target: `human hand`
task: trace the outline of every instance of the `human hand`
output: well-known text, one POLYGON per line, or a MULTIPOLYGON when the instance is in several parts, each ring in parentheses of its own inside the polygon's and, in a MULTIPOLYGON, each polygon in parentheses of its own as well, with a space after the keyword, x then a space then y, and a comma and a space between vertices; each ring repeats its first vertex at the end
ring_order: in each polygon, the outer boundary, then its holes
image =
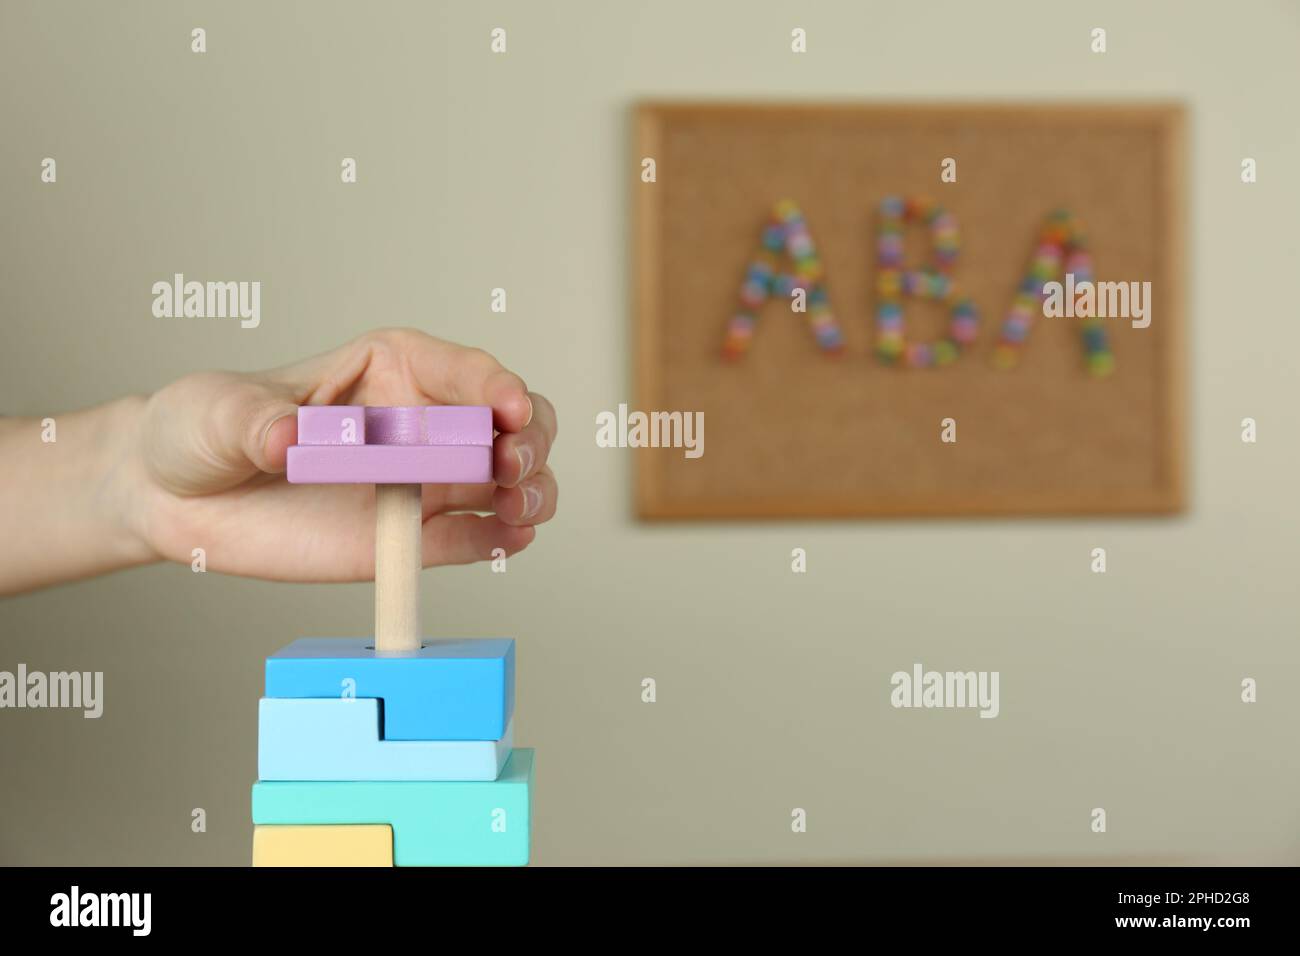
POLYGON ((204 548, 208 570, 276 580, 343 581, 372 579, 374 572, 374 486, 290 484, 283 479, 287 448, 296 442, 298 405, 342 404, 392 406, 443 404, 492 406, 496 431, 493 454, 494 484, 423 486, 423 566, 486 561, 498 547, 509 556, 525 548, 555 511, 559 489, 547 460, 557 430, 555 408, 484 351, 454 345, 408 328, 371 332, 329 353, 278 369, 256 373, 207 372, 186 376, 158 391, 144 403, 123 477, 134 486, 124 492, 128 526, 156 556, 189 564, 193 548, 204 548))

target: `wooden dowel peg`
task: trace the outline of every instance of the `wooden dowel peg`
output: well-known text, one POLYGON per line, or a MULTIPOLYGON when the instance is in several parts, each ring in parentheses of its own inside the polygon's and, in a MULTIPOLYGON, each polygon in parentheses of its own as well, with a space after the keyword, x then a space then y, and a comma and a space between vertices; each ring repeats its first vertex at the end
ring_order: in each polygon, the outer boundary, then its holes
POLYGON ((375 585, 375 652, 402 652, 418 650, 421 646, 419 612, 419 576, 422 566, 422 490, 420 484, 377 484, 376 489, 375 585))

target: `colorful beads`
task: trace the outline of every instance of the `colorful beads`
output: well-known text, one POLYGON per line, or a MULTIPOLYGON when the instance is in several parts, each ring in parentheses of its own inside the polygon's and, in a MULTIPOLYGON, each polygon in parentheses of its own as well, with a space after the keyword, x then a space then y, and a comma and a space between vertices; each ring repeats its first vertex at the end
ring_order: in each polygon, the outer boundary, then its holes
POLYGON ((776 203, 772 217, 763 228, 759 252, 746 270, 739 297, 739 308, 728 324, 723 347, 723 357, 733 359, 743 356, 750 346, 759 310, 773 294, 788 299, 796 289, 802 289, 806 296, 805 305, 817 344, 824 351, 837 354, 843 347, 842 333, 830 310, 822 267, 810 234, 798 206, 789 199, 776 203), (783 260, 793 265, 792 270, 782 271, 783 260))
MULTIPOLYGON (((952 273, 961 248, 957 218, 940 206, 925 198, 890 196, 881 201, 875 242, 876 354, 884 364, 921 368, 950 365, 979 338, 979 315, 971 299, 957 295, 952 273), (942 302, 950 312, 946 335, 932 343, 909 343, 904 333, 903 297, 908 296, 942 302), (906 228, 911 223, 924 223, 931 236, 933 264, 916 270, 904 266, 906 228)), ((1071 213, 1059 209, 1046 218, 1001 326, 992 354, 994 366, 1006 370, 1018 365, 1032 326, 1051 295, 1050 314, 1054 314, 1064 287, 1068 317, 1082 298, 1090 306, 1078 309, 1088 374, 1099 378, 1113 373, 1115 362, 1101 318, 1092 314, 1093 264, 1082 229, 1071 213)), ((723 348, 724 358, 741 358, 750 348, 759 310, 774 296, 794 299, 791 309, 806 311, 819 349, 835 355, 843 349, 843 334, 830 309, 822 265, 802 214, 794 201, 778 202, 760 235, 760 248, 746 269, 739 293, 739 307, 727 325, 723 348)))
POLYGON ((928 199, 887 197, 880 204, 877 241, 877 330, 876 353, 883 362, 917 368, 947 365, 956 360, 962 349, 974 343, 978 330, 978 313, 970 299, 957 297, 950 273, 960 250, 959 230, 954 216, 928 199), (941 301, 950 308, 948 336, 932 344, 906 343, 903 329, 902 299, 904 295, 941 301), (904 231, 907 223, 923 221, 930 229, 935 264, 934 268, 907 270, 903 268, 904 231))
MULTIPOLYGON (((993 356, 995 366, 1004 369, 1015 367, 1036 316, 1041 315, 1047 294, 1044 285, 1058 279, 1063 273, 1073 275, 1076 289, 1083 282, 1091 283, 1094 279, 1092 259, 1080 224, 1068 210, 1057 210, 1049 215, 1040 232, 1037 244, 1025 276, 1004 319, 993 356)), ((1113 372, 1115 364, 1101 318, 1092 317, 1083 319, 1082 335, 1088 372, 1095 377, 1103 377, 1113 372)))

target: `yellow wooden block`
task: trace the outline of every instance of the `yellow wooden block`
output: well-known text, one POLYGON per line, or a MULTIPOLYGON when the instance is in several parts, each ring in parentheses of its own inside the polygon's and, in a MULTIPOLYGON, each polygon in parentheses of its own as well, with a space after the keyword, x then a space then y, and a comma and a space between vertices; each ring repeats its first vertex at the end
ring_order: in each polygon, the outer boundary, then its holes
POLYGON ((259 825, 254 828, 253 867, 393 867, 393 834, 391 825, 259 825))

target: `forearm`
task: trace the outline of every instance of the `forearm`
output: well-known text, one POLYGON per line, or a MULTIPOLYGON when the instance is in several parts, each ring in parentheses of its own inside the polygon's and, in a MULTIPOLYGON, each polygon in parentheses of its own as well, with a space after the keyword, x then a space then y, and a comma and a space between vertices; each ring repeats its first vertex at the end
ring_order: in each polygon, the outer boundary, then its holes
POLYGON ((131 396, 91 409, 55 416, 53 442, 40 419, 0 418, 0 595, 11 594, 157 560, 135 525, 136 499, 143 493, 144 477, 138 454, 138 432, 145 399, 131 396))

